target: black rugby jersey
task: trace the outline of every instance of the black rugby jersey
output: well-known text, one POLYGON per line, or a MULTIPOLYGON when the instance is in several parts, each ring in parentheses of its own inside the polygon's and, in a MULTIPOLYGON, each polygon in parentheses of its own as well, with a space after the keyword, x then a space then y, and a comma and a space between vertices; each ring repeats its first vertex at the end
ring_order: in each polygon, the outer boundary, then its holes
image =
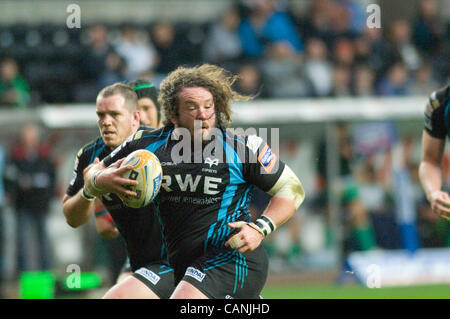
MULTIPOLYGON (((132 271, 139 269, 149 263, 167 259, 165 243, 162 238, 162 234, 161 225, 155 211, 153 202, 145 208, 137 209, 131 208, 123 204, 119 197, 112 193, 101 196, 101 200, 111 215, 116 225, 125 241, 132 271)), ((96 140, 86 145, 80 149, 75 160, 75 165, 72 178, 66 192, 68 196, 73 196, 84 186, 83 171, 97 157, 101 160, 111 153, 110 147, 106 146, 102 138, 97 138, 96 140)), ((147 126, 141 126, 140 128, 150 128, 147 126)))
POLYGON ((176 139, 174 127, 170 125, 155 131, 138 131, 131 140, 124 143, 103 161, 106 166, 138 149, 146 149, 154 153, 160 160, 163 172, 162 184, 158 195, 155 200, 158 204, 158 209, 163 226, 163 233, 168 246, 169 262, 172 266, 185 265, 205 253, 209 249, 222 248, 233 230, 226 224, 236 221, 251 221, 248 208, 252 188, 256 186, 265 191, 270 190, 282 173, 284 165, 271 150, 265 141, 256 135, 248 136, 234 135, 227 130, 217 129, 216 136, 200 147, 201 151, 196 153, 188 139, 190 147, 180 150, 180 140, 176 139), (191 161, 178 162, 177 154, 185 155, 187 148, 191 153, 191 161), (197 163, 193 162, 197 158, 197 163))
POLYGON ((424 129, 432 136, 436 138, 443 139, 447 136, 450 136, 450 85, 433 92, 430 96, 424 113, 424 129))

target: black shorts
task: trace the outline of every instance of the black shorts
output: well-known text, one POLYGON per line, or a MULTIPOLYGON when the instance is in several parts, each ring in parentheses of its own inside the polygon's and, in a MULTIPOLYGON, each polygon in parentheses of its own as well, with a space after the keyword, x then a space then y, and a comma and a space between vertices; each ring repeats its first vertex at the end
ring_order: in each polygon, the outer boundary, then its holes
POLYGON ((162 299, 166 299, 170 297, 174 289, 174 272, 172 268, 162 261, 158 262, 150 263, 136 270, 132 275, 133 276, 145 284, 149 288, 159 297, 162 299))
POLYGON ((186 281, 193 285, 208 297, 212 299, 258 299, 266 281, 268 270, 268 256, 261 244, 258 248, 253 251, 241 254, 234 250, 228 249, 224 249, 208 252, 191 263, 187 266, 182 280, 186 281))

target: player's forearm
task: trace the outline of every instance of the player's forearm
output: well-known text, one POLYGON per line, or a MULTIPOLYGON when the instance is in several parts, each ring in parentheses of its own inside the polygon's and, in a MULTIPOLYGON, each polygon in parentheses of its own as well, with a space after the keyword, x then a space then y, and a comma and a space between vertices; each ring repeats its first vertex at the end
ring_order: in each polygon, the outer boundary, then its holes
POLYGON ((87 222, 92 215, 93 208, 94 206, 93 201, 86 200, 81 194, 82 190, 81 189, 78 193, 73 196, 66 196, 63 201, 63 212, 67 222, 70 226, 75 228, 87 222))
POLYGON ((442 173, 440 165, 430 162, 422 161, 419 166, 419 178, 427 198, 429 200, 432 193, 441 189, 442 185, 442 173))
POLYGON ((281 176, 277 182, 268 193, 273 196, 268 206, 262 215, 269 217, 274 224, 275 227, 279 227, 292 217, 304 200, 305 194, 302 184, 292 170, 286 165, 281 176))
POLYGON ((278 196, 274 196, 270 201, 267 207, 263 213, 263 215, 269 217, 271 221, 273 221, 275 227, 277 228, 283 224, 291 218, 295 214, 296 210, 294 201, 283 197, 278 196))

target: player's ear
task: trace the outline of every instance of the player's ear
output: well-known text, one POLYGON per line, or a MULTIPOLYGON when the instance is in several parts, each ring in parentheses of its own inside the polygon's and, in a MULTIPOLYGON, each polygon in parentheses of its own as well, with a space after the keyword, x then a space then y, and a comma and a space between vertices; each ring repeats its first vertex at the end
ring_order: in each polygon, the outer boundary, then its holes
POLYGON ((140 111, 136 109, 136 110, 133 111, 133 122, 137 123, 138 125, 140 122, 140 111))
POLYGON ((175 126, 179 123, 178 122, 175 116, 171 116, 170 119, 171 123, 175 126))

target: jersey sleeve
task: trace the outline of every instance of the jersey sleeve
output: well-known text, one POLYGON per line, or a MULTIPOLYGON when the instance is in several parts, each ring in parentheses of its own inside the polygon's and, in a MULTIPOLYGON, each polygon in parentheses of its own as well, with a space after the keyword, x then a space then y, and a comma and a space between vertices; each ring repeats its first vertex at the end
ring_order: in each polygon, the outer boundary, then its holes
POLYGON ((107 167, 118 160, 122 158, 127 156, 127 155, 140 148, 140 144, 142 144, 142 140, 141 138, 143 134, 144 131, 137 131, 136 133, 132 135, 125 141, 119 146, 111 152, 108 156, 104 158, 103 162, 106 167, 107 167))
POLYGON ((436 138, 443 139, 447 136, 447 128, 445 122, 446 113, 445 115, 446 104, 449 102, 445 101, 445 90, 439 90, 434 92, 430 95, 427 103, 425 108, 424 117, 424 129, 432 136, 436 138))
POLYGON ((83 171, 89 164, 89 156, 87 151, 82 147, 77 154, 75 159, 73 173, 68 187, 65 193, 70 196, 74 196, 84 185, 83 171))
POLYGON ((262 138, 256 135, 250 135, 245 138, 245 144, 246 160, 243 165, 244 178, 247 182, 256 186, 265 192, 268 192, 278 180, 282 173, 285 165, 279 158, 278 156, 262 138))

